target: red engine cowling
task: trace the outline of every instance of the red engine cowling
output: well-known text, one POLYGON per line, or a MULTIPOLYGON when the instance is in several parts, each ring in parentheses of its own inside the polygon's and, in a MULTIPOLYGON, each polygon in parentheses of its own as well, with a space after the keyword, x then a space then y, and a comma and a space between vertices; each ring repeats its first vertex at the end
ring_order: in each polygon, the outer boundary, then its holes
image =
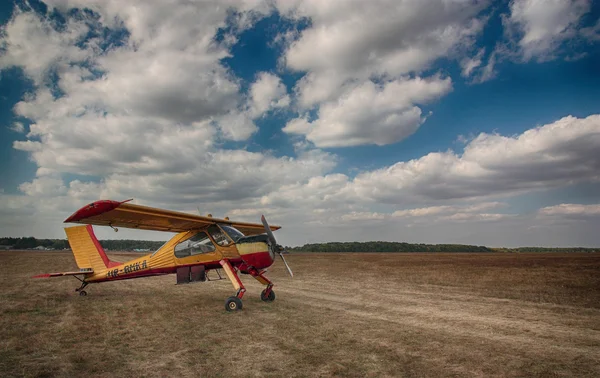
POLYGON ((239 252, 243 262, 238 268, 244 273, 248 273, 253 270, 260 271, 272 265, 275 259, 275 253, 272 246, 271 246, 267 235, 263 234, 260 235, 248 236, 239 239, 236 243, 239 252))

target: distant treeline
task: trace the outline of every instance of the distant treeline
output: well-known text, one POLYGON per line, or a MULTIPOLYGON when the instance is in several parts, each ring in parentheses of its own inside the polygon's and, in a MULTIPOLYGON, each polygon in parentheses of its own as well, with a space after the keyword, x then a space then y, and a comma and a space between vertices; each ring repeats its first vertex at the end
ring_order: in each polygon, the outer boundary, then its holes
POLYGON ((290 252, 298 251, 313 252, 493 252, 490 248, 483 246, 466 245, 456 244, 416 244, 401 242, 370 241, 372 242, 334 242, 326 243, 306 244, 300 247, 289 248, 290 252))
POLYGON ((524 253, 547 252, 567 253, 586 252, 600 252, 600 248, 594 248, 572 247, 556 247, 552 248, 542 247, 519 247, 517 248, 489 248, 495 252, 501 252, 524 253))
MULTIPOLYGON (((7 246, 11 246, 12 249, 32 249, 40 246, 51 249, 68 249, 70 247, 66 239, 37 239, 33 237, 12 238, 8 237, 0 238, 0 245, 7 246)), ((165 243, 162 241, 129 240, 100 240, 100 243, 104 249, 110 250, 129 251, 136 249, 147 249, 152 251, 156 250, 165 243)))
MULTIPOLYGON (((572 253, 577 252, 600 252, 600 248, 582 248, 578 247, 562 248, 529 247, 509 248, 492 248, 481 246, 454 244, 418 244, 399 242, 372 241, 370 242, 336 242, 307 244, 297 247, 285 247, 289 252, 508 252, 517 253, 550 252, 572 253)), ((19 238, 3 237, 0 241, 0 246, 5 246, 14 249, 32 249, 38 247, 59 250, 71 248, 66 239, 37 239, 33 237, 23 237, 19 238)), ((163 245, 164 241, 128 240, 101 240, 100 243, 105 250, 132 251, 136 249, 155 251, 163 245)))

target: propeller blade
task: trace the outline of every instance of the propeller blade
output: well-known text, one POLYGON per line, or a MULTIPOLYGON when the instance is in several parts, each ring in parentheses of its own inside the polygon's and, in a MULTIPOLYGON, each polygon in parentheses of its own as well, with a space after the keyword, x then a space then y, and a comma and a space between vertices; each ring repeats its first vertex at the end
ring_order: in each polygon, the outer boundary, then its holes
POLYGON ((264 215, 261 216, 261 221, 272 245, 273 251, 279 254, 283 261, 291 277, 293 277, 293 273, 287 262, 282 254, 283 248, 277 244, 276 240, 268 224, 264 215))
POLYGON ((291 277, 293 278, 293 273, 291 269, 287 263, 287 262, 284 257, 282 253, 281 252, 279 253, 291 277))
POLYGON ((262 215, 261 220, 264 227, 269 238, 269 239, 273 245, 273 248, 276 248, 277 244, 276 240, 268 224, 264 215, 262 215))

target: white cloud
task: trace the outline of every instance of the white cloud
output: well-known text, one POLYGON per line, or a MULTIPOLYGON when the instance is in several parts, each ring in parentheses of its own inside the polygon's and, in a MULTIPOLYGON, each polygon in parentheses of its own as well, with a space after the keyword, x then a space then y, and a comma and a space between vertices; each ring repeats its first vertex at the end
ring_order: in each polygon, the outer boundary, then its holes
POLYGON ((476 214, 472 213, 458 213, 446 216, 445 216, 438 219, 443 221, 464 222, 475 222, 473 221, 482 222, 490 222, 502 220, 508 218, 515 216, 511 214, 484 213, 476 214))
POLYGON ((90 30, 84 22, 68 19, 65 32, 57 32, 51 25, 49 21, 40 19, 35 13, 23 12, 16 8, 12 19, 4 26, 0 44, 5 50, 0 56, 0 70, 15 66, 22 67, 25 73, 38 85, 42 84, 47 75, 50 68, 67 65, 71 62, 84 62, 93 52, 89 49, 82 49, 73 45, 90 30))
POLYGON ((496 77, 497 73, 495 68, 498 52, 496 49, 488 58, 488 63, 474 74, 473 79, 473 83, 482 83, 490 80, 496 77))
POLYGON ((261 198, 260 207, 292 212, 295 222, 340 223, 354 218, 379 219, 384 213, 384 219, 391 222, 428 223, 440 223, 514 220, 515 215, 492 211, 507 205, 499 201, 471 202, 490 198, 507 197, 534 191, 547 190, 585 182, 600 182, 600 163, 596 151, 600 141, 600 115, 594 115, 583 119, 568 116, 550 124, 531 129, 519 135, 508 137, 492 134, 481 134, 468 142, 461 155, 450 152, 435 152, 407 162, 399 162, 388 167, 360 173, 354 178, 338 173, 311 178, 307 181, 284 185, 261 198), (417 204, 423 204, 428 206, 416 208, 406 208, 417 204))
POLYGON ((451 152, 431 153, 418 159, 397 163, 392 166, 360 174, 355 178, 353 186, 359 196, 386 203, 403 203, 413 200, 440 200, 482 197, 565 186, 576 182, 600 180, 600 157, 597 153, 597 147, 600 143, 600 115, 592 115, 583 119, 568 116, 550 124, 528 130, 522 134, 514 137, 486 134, 481 134, 466 145, 462 156, 451 152))
POLYGON ((234 141, 243 141, 247 139, 259 129, 254 123, 249 113, 233 111, 225 115, 217 118, 217 123, 225 138, 234 141))
POLYGON ((463 48, 471 46, 474 38, 482 28, 484 20, 476 18, 479 12, 487 6, 489 2, 451 1, 424 2, 412 1, 391 2, 387 1, 369 1, 361 2, 308 0, 292 2, 280 0, 277 4, 282 14, 293 18, 310 17, 311 25, 289 44, 284 57, 285 64, 292 70, 309 72, 296 87, 300 106, 308 107, 321 102, 336 99, 345 84, 354 81, 363 82, 372 76, 396 78, 411 72, 419 73, 428 68, 435 59, 455 54, 463 48))
POLYGON ((588 205, 578 204, 567 204, 563 203, 558 205, 545 207, 538 211, 539 216, 552 218, 559 217, 557 218, 578 219, 584 219, 594 217, 600 217, 600 204, 592 204, 588 205))
MULTIPOLYGON (((63 30, 55 31, 46 20, 33 13, 17 13, 5 29, 6 52, 3 56, 2 68, 15 64, 24 67, 26 75, 36 78, 37 90, 15 106, 15 113, 32 121, 26 140, 14 141, 13 147, 30 153, 31 160, 38 165, 37 177, 19 186, 24 198, 42 199, 51 196, 55 199, 52 209, 61 208, 54 216, 61 216, 86 202, 100 198, 124 199, 134 197, 140 203, 186 210, 190 205, 225 210, 257 205, 261 197, 282 186, 325 174, 335 166, 335 156, 312 148, 302 148, 295 158, 241 150, 222 149, 220 138, 238 141, 246 140, 257 129, 252 120, 261 113, 288 105, 289 97, 280 79, 272 74, 261 74, 251 90, 248 104, 242 97, 238 81, 221 64, 219 60, 229 55, 227 44, 219 45, 213 41, 218 28, 224 26, 229 6, 238 7, 238 28, 246 28, 261 15, 242 16, 245 10, 256 12, 268 11, 264 3, 255 1, 200 3, 179 2, 53 1, 49 5, 65 11, 74 6, 85 6, 100 14, 98 21, 86 20, 91 27, 125 28, 130 34, 123 45, 114 45, 103 52, 100 47, 105 41, 99 38, 86 41, 84 50, 74 47, 75 40, 89 30, 70 20, 63 30), (58 86, 64 95, 56 98, 45 84, 44 76, 51 70, 56 73, 58 86), (22 47, 29 40, 31 46, 48 46, 48 56, 39 57, 35 49, 22 47), (82 179, 65 182, 61 178, 67 173, 91 177, 87 182, 82 179)), ((27 204, 41 213, 49 211, 46 202, 33 200, 27 204)))
POLYGON ((518 38, 517 42, 519 51, 525 61, 532 59, 543 60, 552 59, 554 54, 560 47, 563 42, 573 38, 579 33, 579 23, 583 15, 590 11, 590 0, 513 0, 510 4, 510 15, 506 18, 504 23, 509 35, 518 38))
POLYGON ((257 76, 256 81, 251 85, 250 90, 251 103, 250 104, 250 112, 255 118, 273 109, 289 107, 290 102, 290 98, 284 85, 279 77, 270 73, 264 72, 260 72, 257 76))
POLYGON ((62 179, 45 176, 44 177, 36 178, 31 182, 27 182, 20 185, 19 189, 24 193, 29 196, 34 197, 53 197, 60 196, 66 194, 67 189, 64 185, 62 179))
POLYGON ((385 145, 399 141, 413 134, 424 121, 420 108, 413 104, 418 103, 424 103, 440 97, 451 90, 452 86, 450 78, 441 79, 438 75, 428 79, 401 79, 388 82, 381 85, 368 81, 350 89, 337 100, 325 103, 319 109, 317 121, 309 122, 302 118, 292 120, 284 127, 283 132, 305 135, 307 139, 319 147, 330 147, 351 146, 367 144, 385 145))
POLYGON ((485 48, 480 48, 474 57, 470 58, 466 57, 462 59, 460 63, 461 69, 461 75, 464 77, 469 77, 474 70, 482 64, 482 57, 485 52, 485 48))
POLYGON ((439 206, 434 206, 402 210, 395 211, 391 216, 398 217, 419 217, 446 214, 457 214, 474 213, 505 206, 507 204, 500 202, 485 202, 479 204, 464 206, 451 206, 447 205, 439 206))
POLYGON ((14 131, 18 133, 23 133, 25 132, 25 128, 22 122, 14 122, 9 128, 14 131))
POLYGON ((419 76, 437 59, 443 57, 457 60, 461 53, 470 49, 486 20, 478 16, 489 2, 448 1, 430 2, 404 1, 397 2, 381 1, 349 2, 343 1, 327 2, 312 0, 300 1, 278 1, 277 6, 282 14, 293 19, 310 18, 310 26, 299 33, 287 33, 278 41, 285 41, 287 47, 281 61, 289 69, 306 73, 296 84, 294 90, 297 105, 301 111, 318 107, 318 118, 309 122, 302 114, 285 126, 284 132, 305 135, 306 139, 321 147, 336 147, 374 144, 381 145, 395 143, 413 134, 426 119, 417 105, 423 93, 432 90, 427 100, 439 98, 451 89, 451 79, 442 80, 437 76, 423 78, 419 76))
POLYGON ((506 203, 498 202, 484 202, 471 205, 450 205, 434 206, 419 208, 399 210, 392 213, 392 217, 396 218, 407 219, 421 223, 448 222, 476 222, 498 221, 515 216, 512 214, 490 213, 482 213, 485 211, 495 209, 506 206, 506 203))

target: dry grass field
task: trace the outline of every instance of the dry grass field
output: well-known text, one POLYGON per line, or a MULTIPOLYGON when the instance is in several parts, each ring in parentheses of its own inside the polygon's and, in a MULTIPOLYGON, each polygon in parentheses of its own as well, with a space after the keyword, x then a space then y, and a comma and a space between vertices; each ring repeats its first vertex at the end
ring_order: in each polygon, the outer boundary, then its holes
MULTIPOLYGON (((259 300, 260 285, 247 276, 241 277, 248 287, 242 312, 226 313, 223 300, 234 292, 228 280, 177 286, 173 275, 88 286, 88 297, 80 297, 73 291, 78 285, 74 278, 29 279, 35 274, 76 268, 70 252, 0 252, 0 376, 128 376, 201 377, 212 376, 450 376, 600 376, 600 254, 297 254, 287 257, 296 275, 291 280, 278 260, 269 274, 276 284, 277 301, 265 304, 259 300)), ((112 253, 111 258, 124 261, 132 255, 112 253)))

